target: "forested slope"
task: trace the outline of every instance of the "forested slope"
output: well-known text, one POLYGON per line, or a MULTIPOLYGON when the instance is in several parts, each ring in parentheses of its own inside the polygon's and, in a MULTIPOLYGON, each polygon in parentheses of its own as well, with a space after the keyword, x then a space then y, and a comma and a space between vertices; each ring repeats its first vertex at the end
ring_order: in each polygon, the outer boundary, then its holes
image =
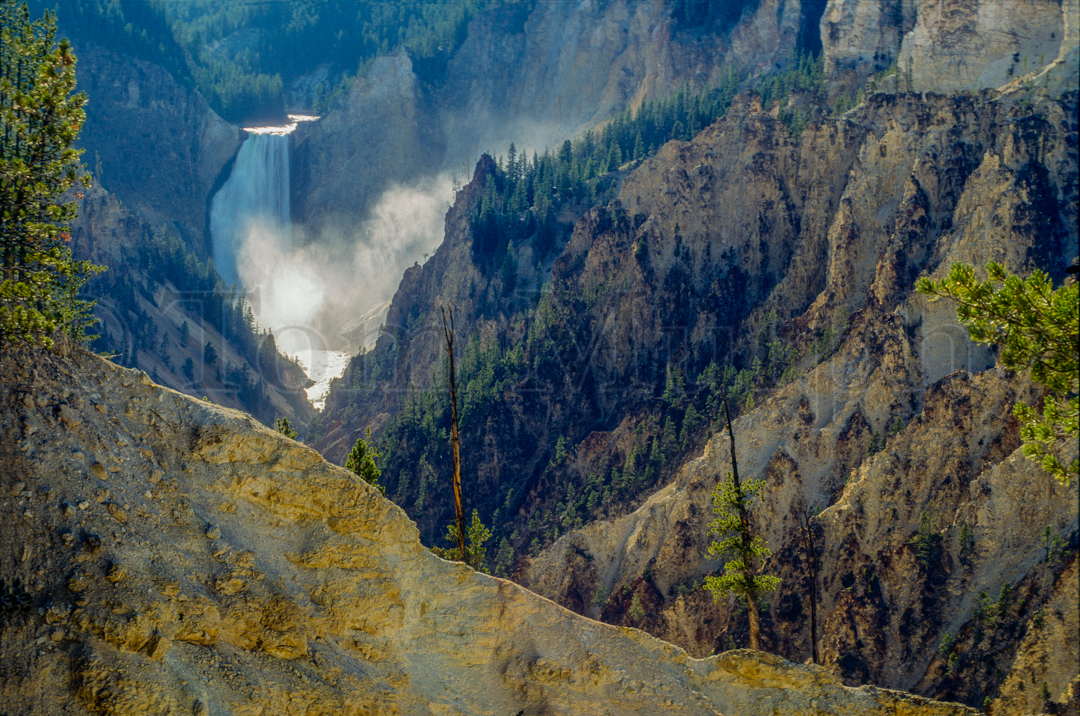
MULTIPOLYGON (((980 705, 987 698, 1030 708, 1015 681, 1032 666, 1031 645, 1048 612, 1076 595, 1076 490, 1058 488, 1017 454, 1018 436, 1007 410, 1031 387, 993 371, 994 354, 971 344, 946 304, 928 304, 912 292, 919 275, 938 275, 954 261, 1000 260, 1022 274, 1041 267, 1060 282, 1077 251, 1077 92, 1052 89, 1054 62, 997 92, 915 93, 908 73, 880 74, 859 92, 833 93, 827 71, 821 87, 787 92, 781 105, 745 95, 690 142, 670 141, 648 158, 631 151, 626 165, 602 163, 594 184, 573 182, 591 155, 585 143, 571 143, 541 159, 484 158, 446 216, 446 241, 426 264, 406 271, 377 349, 354 360, 316 424, 319 445, 333 460, 369 425, 381 437, 387 492, 416 519, 424 539, 439 545, 451 519, 448 398, 439 306, 455 308, 465 500, 495 532, 490 563, 569 607, 613 622, 638 625, 704 654, 744 639, 738 611, 694 589, 718 565, 705 558, 708 493, 726 468, 714 444, 720 395, 729 395, 742 416, 735 429, 751 473, 770 481, 761 517, 785 584, 766 613, 771 646, 792 659, 808 656, 806 576, 800 571, 799 509, 828 508, 821 516, 821 621, 825 658, 851 681, 900 686, 980 705), (1048 531, 1064 551, 1049 558, 1041 536, 1048 531), (1021 527, 997 520, 1022 508, 1021 527), (937 647, 957 636, 957 651, 937 647), (992 612, 998 629, 986 643, 992 612)), ((1073 613, 1065 609, 1043 645, 1056 655, 1034 670, 1059 702, 1076 674, 1067 637, 1073 613)))

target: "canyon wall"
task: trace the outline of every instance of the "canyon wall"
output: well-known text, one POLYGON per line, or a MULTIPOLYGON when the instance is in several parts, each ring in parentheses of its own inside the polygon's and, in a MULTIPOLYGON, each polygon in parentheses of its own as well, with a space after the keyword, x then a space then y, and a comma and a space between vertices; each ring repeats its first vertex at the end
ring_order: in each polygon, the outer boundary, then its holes
MULTIPOLYGON (((750 304, 741 332, 751 342, 766 311, 787 322, 778 332, 805 346, 822 325, 843 325, 839 351, 808 363, 762 405, 747 409, 734 426, 741 474, 767 483, 755 521, 774 551, 773 570, 785 579, 767 614, 766 632, 778 652, 797 659, 809 657, 809 583, 799 512, 824 508, 817 521, 820 568, 819 638, 824 659, 854 683, 876 683, 980 703, 1002 685, 1036 628, 1046 604, 1080 594, 1076 580, 1077 490, 1057 485, 1021 455, 1012 404, 1037 397, 1029 385, 993 367, 993 356, 969 342, 950 305, 930 303, 911 288, 919 274, 939 276, 954 262, 1000 261, 1022 274, 1036 265, 1058 273, 1077 255, 1075 117, 1071 100, 1013 114, 985 98, 916 99, 879 94, 843 119, 808 129, 794 145, 767 114, 735 111, 687 145, 671 144, 625 179, 621 203, 642 215, 637 235, 648 249, 648 264, 627 252, 636 234, 585 232, 583 220, 563 255, 575 268, 563 277, 577 287, 557 295, 587 297, 591 285, 641 282, 637 296, 671 285, 689 293, 605 306, 597 317, 608 342, 648 352, 648 339, 678 325, 691 354, 713 345, 705 327, 725 324, 692 298, 719 292, 704 256, 734 257, 745 270, 736 293, 750 304), (989 627, 974 595, 985 592, 1004 601, 991 645, 982 641, 989 627), (946 633, 968 636, 967 650, 945 670, 937 649, 946 633), (1042 530, 1065 536, 1069 555, 1048 567, 1042 530), (920 528, 942 545, 928 564, 915 556, 920 528), (958 535, 965 526, 975 534, 975 548, 961 549, 958 535), (680 321, 669 317, 675 305, 692 312, 680 321), (681 284, 662 280, 681 267, 681 284)), ((730 467, 726 435, 716 435, 698 458, 630 515, 572 531, 527 565, 521 582, 584 613, 642 627, 701 655, 743 638, 744 621, 733 604, 715 603, 695 587, 720 565, 706 555, 711 489, 730 467), (632 596, 647 609, 636 621, 627 615, 632 596)), ((1075 642, 1064 636, 1075 617, 1067 610, 1056 614, 1060 627, 1036 673, 1060 702, 1076 675, 1075 642)), ((600 351, 589 368, 613 383, 632 366, 604 362, 606 355, 625 360, 628 351, 600 351)))
POLYGON ((78 90, 88 93, 87 120, 77 144, 87 150, 81 158, 97 181, 152 226, 168 225, 178 232, 189 246, 205 258, 210 250, 207 232, 208 206, 212 192, 225 178, 223 174, 242 142, 240 129, 224 121, 212 111, 199 93, 182 85, 161 66, 115 53, 92 43, 76 43, 78 90))
POLYGON ((229 301, 228 292, 210 272, 212 264, 201 262, 176 234, 150 224, 111 192, 94 186, 79 203, 79 215, 71 227, 72 248, 76 256, 109 268, 88 284, 88 292, 97 302, 94 311, 100 322, 93 331, 106 337, 100 345, 120 364, 141 367, 161 384, 196 397, 206 397, 220 405, 249 411, 268 424, 283 416, 302 430, 314 412, 303 390, 311 383, 298 365, 279 356, 273 335, 253 335, 251 329, 223 319, 214 307, 229 301), (218 357, 212 362, 206 360, 206 346, 211 345, 218 357))
POLYGON ((13 349, 0 356, 0 429, 13 438, 0 447, 0 566, 6 611, 0 618, 0 696, 15 713, 84 714, 306 714, 630 714, 646 709, 669 714, 815 714, 825 712, 924 716, 973 714, 971 710, 892 691, 846 688, 825 670, 754 652, 735 651, 701 661, 642 632, 588 621, 514 584, 439 559, 420 545, 414 524, 378 491, 342 468, 329 465, 314 451, 255 423, 250 417, 155 386, 143 372, 124 370, 62 340, 53 352, 13 349))
POLYGON ((1004 2, 980 0, 888 0, 882 3, 859 0, 830 0, 820 21, 826 73, 845 90, 896 64, 902 84, 910 77, 912 89, 922 92, 953 92, 1002 87, 1017 77, 1039 74, 1046 65, 1055 63, 1055 94, 1076 86, 1078 72, 1076 64, 1078 4, 1075 0, 1008 0, 1004 2))
MULTIPOLYGON (((821 506, 820 642, 826 662, 851 683, 872 683, 962 699, 973 705, 1001 696, 1042 608, 1075 593, 1076 491, 1054 485, 1020 457, 1011 404, 1035 397, 1030 386, 994 370, 994 353, 970 343, 951 306, 912 293, 919 275, 940 275, 954 262, 1000 261, 1022 274, 1041 266, 1059 280, 1077 250, 1076 97, 995 100, 991 94, 923 97, 879 92, 842 117, 809 124, 799 136, 749 98, 691 142, 671 142, 631 171, 620 173, 617 200, 584 212, 550 264, 549 286, 506 294, 505 276, 487 269, 473 246, 470 218, 495 167, 485 158, 447 216, 447 238, 428 264, 408 270, 388 315, 389 330, 374 353, 358 359, 330 399, 318 445, 334 455, 367 425, 378 427, 398 411, 419 411, 418 391, 436 386, 442 350, 438 305, 452 305, 458 313, 459 345, 474 341, 523 367, 470 414, 484 416, 466 431, 465 490, 520 558, 519 581, 580 613, 644 628, 701 656, 742 642, 746 632, 733 604, 714 605, 694 584, 719 565, 705 557, 710 491, 724 471, 716 404, 694 424, 676 412, 673 432, 713 431, 703 457, 651 489, 630 474, 635 450, 661 461, 666 406, 700 400, 710 362, 729 361, 752 372, 763 404, 748 401, 736 426, 744 474, 767 477, 770 491, 761 518, 785 585, 771 602, 765 630, 772 649, 793 659, 808 658, 806 577, 800 572, 798 509, 821 506), (1040 532, 1048 526, 1069 547, 1053 569, 1040 563, 1040 532), (980 591, 998 600, 1002 625, 990 645, 984 616, 973 616, 980 591), (970 640, 948 669, 937 654, 946 632, 970 640), (912 547, 919 530, 941 548, 930 562, 912 547), (975 552, 958 553, 963 525, 975 533, 975 552), (795 361, 775 368, 775 342, 795 361), (1024 494, 1026 485, 1039 485, 1037 503, 1024 494), (597 522, 574 532, 574 519, 597 522), (672 367, 687 378, 680 390, 672 367)), ((396 500, 412 509, 427 539, 437 540, 447 515, 422 500, 426 469, 417 446, 393 445, 412 457, 384 479, 396 500)), ((1075 676, 1064 611, 1053 642, 1055 658, 1037 672, 1060 702, 1075 676)), ((475 376, 461 372, 467 395, 475 376)))
POLYGON ((800 1, 763 0, 724 34, 677 27, 668 4, 621 1, 600 3, 589 0, 570 3, 541 3, 530 13, 512 5, 485 10, 470 21, 467 38, 439 73, 416 65, 405 52, 376 60, 320 122, 300 126, 295 135, 294 213, 300 219, 311 219, 315 232, 334 213, 339 222, 362 217, 378 194, 394 182, 402 183, 439 170, 461 173, 462 164, 470 168, 482 152, 504 153, 512 141, 522 150, 541 152, 644 102, 669 97, 684 81, 697 90, 716 85, 728 67, 738 72, 765 71, 785 62, 796 44, 804 17, 800 1))

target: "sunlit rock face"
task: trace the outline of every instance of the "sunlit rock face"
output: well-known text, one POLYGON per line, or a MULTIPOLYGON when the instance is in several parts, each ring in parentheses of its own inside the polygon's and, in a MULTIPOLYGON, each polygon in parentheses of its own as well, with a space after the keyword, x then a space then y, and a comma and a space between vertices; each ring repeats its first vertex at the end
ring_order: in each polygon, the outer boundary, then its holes
POLYGON ((305 447, 235 412, 161 388, 139 371, 123 370, 62 340, 54 352, 8 349, 0 359, 0 430, 12 437, 0 446, 0 545, 0 574, 21 608, 5 615, 0 653, 6 709, 16 713, 133 714, 293 714, 306 716, 352 714, 631 714, 896 714, 959 716, 974 711, 891 691, 845 688, 828 672, 761 653, 736 651, 701 660, 637 630, 608 626, 576 615, 518 586, 442 560, 419 545, 415 524, 374 488, 305 447))
POLYGON ((1046 65, 1054 64, 1051 80, 1057 93, 1077 83, 1076 55, 1078 2, 1072 0, 888 0, 883 2, 860 0, 830 0, 820 21, 826 73, 848 88, 896 64, 900 85, 922 92, 948 92, 999 87, 1025 75, 1039 76, 1046 65))
POLYGON ((511 7, 478 16, 470 26, 469 37, 449 65, 447 83, 441 104, 449 157, 477 156, 484 151, 501 152, 513 141, 521 149, 541 151, 646 101, 667 97, 684 81, 696 87, 715 86, 729 68, 748 73, 785 61, 798 36, 803 3, 769 0, 750 4, 741 22, 723 34, 685 32, 672 21, 670 7, 662 3, 594 2, 542 3, 528 17, 511 7))

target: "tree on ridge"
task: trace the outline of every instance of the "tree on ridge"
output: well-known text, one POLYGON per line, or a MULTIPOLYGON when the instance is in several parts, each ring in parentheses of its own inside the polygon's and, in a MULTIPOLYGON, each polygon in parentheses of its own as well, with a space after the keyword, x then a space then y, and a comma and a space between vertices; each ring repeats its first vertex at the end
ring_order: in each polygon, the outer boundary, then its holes
POLYGON ((743 484, 739 476, 729 409, 726 397, 723 401, 730 441, 732 468, 725 479, 718 484, 713 493, 713 511, 716 516, 710 523, 708 534, 720 536, 720 541, 711 542, 708 551, 709 556, 721 557, 731 555, 720 576, 709 575, 705 579, 704 587, 714 595, 714 601, 732 594, 745 600, 748 614, 751 649, 760 650, 760 628, 758 606, 761 597, 775 590, 781 581, 778 577, 758 573, 757 561, 764 561, 772 554, 761 537, 754 534, 749 517, 749 504, 764 485, 764 480, 752 480, 743 484))

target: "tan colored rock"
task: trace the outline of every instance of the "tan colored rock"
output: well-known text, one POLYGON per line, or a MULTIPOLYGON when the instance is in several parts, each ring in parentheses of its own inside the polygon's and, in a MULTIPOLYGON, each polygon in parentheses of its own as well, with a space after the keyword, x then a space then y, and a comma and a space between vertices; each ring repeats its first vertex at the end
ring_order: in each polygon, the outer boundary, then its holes
POLYGON ((127 511, 117 504, 110 502, 106 504, 107 512, 118 522, 122 524, 126 524, 128 520, 128 516, 127 511))
POLYGON ((1058 58, 1066 33, 1066 16, 1068 9, 1060 0, 920 0, 916 24, 904 38, 898 64, 902 73, 911 68, 913 91, 950 92, 1000 87, 1018 76, 1040 71, 1042 67, 1058 58))
POLYGON ((81 423, 81 419, 75 411, 69 405, 64 405, 60 407, 59 416, 60 420, 66 424, 70 428, 78 427, 81 423))
POLYGON ((147 656, 153 661, 160 661, 164 656, 171 645, 170 640, 159 634, 154 634, 149 641, 145 644, 143 648, 147 656))
POLYGON ((1077 0, 829 0, 820 24, 826 73, 847 79, 848 87, 862 84, 869 76, 886 69, 895 62, 898 69, 897 86, 906 91, 910 69, 911 89, 920 92, 950 92, 1000 87, 1022 75, 1038 76, 1044 66, 1052 66, 1055 95, 1076 86, 1078 74, 1075 63, 1077 39, 1077 0))
POLYGON ((901 38, 913 25, 919 10, 920 0, 829 0, 821 18, 820 27, 826 75, 835 77, 838 73, 852 72, 862 76, 887 69, 897 58, 901 38))
MULTIPOLYGON (((682 295, 656 289, 672 273, 682 287, 700 280, 702 294, 717 293, 706 272, 674 273, 673 266, 702 264, 706 250, 734 252, 748 276, 783 275, 741 329, 751 337, 766 310, 792 316, 783 333, 794 344, 830 324, 845 333, 839 351, 819 365, 804 341, 803 374, 735 422, 741 474, 767 482, 756 524, 775 553, 769 567, 784 580, 769 602, 773 649, 797 660, 809 658, 809 584, 798 516, 803 507, 833 505, 820 516, 819 643, 826 662, 849 683, 872 683, 979 703, 1009 672, 1026 628, 1054 581, 1038 567, 1042 528, 1073 536, 1079 527, 1076 491, 1057 487, 1017 450, 1020 440, 1010 409, 1019 400, 1034 400, 1033 387, 994 368, 992 353, 971 344, 948 303, 930 303, 911 289, 921 271, 940 277, 953 262, 999 261, 1025 274, 1036 258, 1058 268, 1076 245, 1075 159, 1063 129, 1074 126, 1074 101, 1035 103, 1053 129, 1041 137, 1001 129, 1032 115, 1021 107, 993 117, 1004 104, 982 97, 877 96, 850 113, 807 130, 795 147, 755 108, 735 105, 730 115, 689 143, 670 143, 623 181, 621 205, 640 215, 640 235, 655 276, 646 282, 630 256, 632 233, 602 229, 592 213, 579 222, 562 259, 574 269, 556 278, 554 295, 580 296, 608 283, 630 287, 634 301, 614 301, 590 315, 606 334, 587 336, 599 345, 647 347, 665 328, 665 312, 682 295), (1005 584, 1022 591, 993 645, 975 638, 981 627, 972 617, 981 590, 996 600, 1005 584), (942 543, 939 563, 921 565, 912 546, 923 512, 930 516, 932 538, 942 543), (946 632, 967 641, 951 676, 936 651, 946 632), (1035 190, 1024 177, 1035 163, 1061 172, 1035 190), (976 534, 977 552, 960 556, 959 536, 965 525, 976 534), (873 434, 889 437, 881 454, 867 456, 873 434), (677 224, 688 259, 678 257, 672 240, 677 224), (1033 222, 1035 206, 1054 207, 1033 222), (755 239, 768 235, 767 253, 755 239)), ((725 436, 714 436, 702 453, 630 514, 573 530, 529 563, 519 576, 528 587, 581 613, 643 628, 701 657, 745 642, 745 627, 736 605, 693 588, 722 565, 706 556, 711 490, 730 467, 725 436), (627 616, 631 594, 648 609, 638 621, 627 616)), ((598 351, 589 368, 596 381, 616 384, 634 366, 627 350, 598 351)), ((1055 650, 1046 668, 1057 689, 1077 675, 1077 662, 1055 650)), ((728 295, 757 297, 758 285, 748 280, 728 295)), ((702 333, 724 321, 708 318, 702 333)))
MULTIPOLYGON (((80 607, 71 614, 68 638, 80 641, 80 659, 74 664, 63 651, 37 649, 38 636, 50 640, 51 628, 34 619, 0 643, 0 659, 18 659, 23 668, 5 681, 5 707, 20 713, 69 711, 120 716, 139 713, 456 714, 539 712, 550 714, 636 714, 644 708, 665 714, 873 713, 962 714, 964 709, 893 692, 844 687, 825 671, 746 651, 700 661, 642 632, 603 625, 578 616, 513 584, 437 558, 419 544, 415 527, 398 508, 346 470, 327 464, 313 451, 254 423, 241 414, 137 382, 125 385, 126 372, 88 353, 73 349, 67 358, 43 352, 0 358, 0 374, 11 375, 12 360, 32 360, 46 380, 106 395, 112 409, 138 398, 154 398, 165 431, 146 438, 154 452, 185 468, 167 474, 179 487, 151 503, 140 503, 140 481, 123 473, 115 482, 116 500, 138 504, 152 520, 132 521, 122 536, 100 512, 88 512, 86 527, 100 531, 103 556, 127 572, 116 584, 84 576, 66 585, 80 590, 80 607), (213 511, 236 545, 227 565, 248 589, 230 594, 211 588, 223 566, 208 555, 202 515, 213 511), (222 501, 237 506, 230 514, 215 510, 222 501)), ((39 461, 0 464, 0 474, 19 469, 32 488, 47 479, 59 491, 74 491, 82 485, 75 473, 58 471, 85 438, 53 431, 51 449, 39 461)), ((60 579, 78 563, 71 551, 40 550, 16 572, 35 575, 48 558, 51 568, 29 582, 35 591, 64 590, 60 579)), ((113 425, 97 410, 80 413, 89 434, 98 430, 128 438, 147 433, 143 417, 123 418, 113 425)), ((0 430, 24 414, 6 380, 0 388, 0 430)), ((20 537, 46 547, 56 538, 56 527, 39 521, 20 537)), ((86 575, 100 575, 101 565, 92 560, 81 568, 86 575)), ((2 540, 13 539, 15 526, 0 522, 2 540)))

